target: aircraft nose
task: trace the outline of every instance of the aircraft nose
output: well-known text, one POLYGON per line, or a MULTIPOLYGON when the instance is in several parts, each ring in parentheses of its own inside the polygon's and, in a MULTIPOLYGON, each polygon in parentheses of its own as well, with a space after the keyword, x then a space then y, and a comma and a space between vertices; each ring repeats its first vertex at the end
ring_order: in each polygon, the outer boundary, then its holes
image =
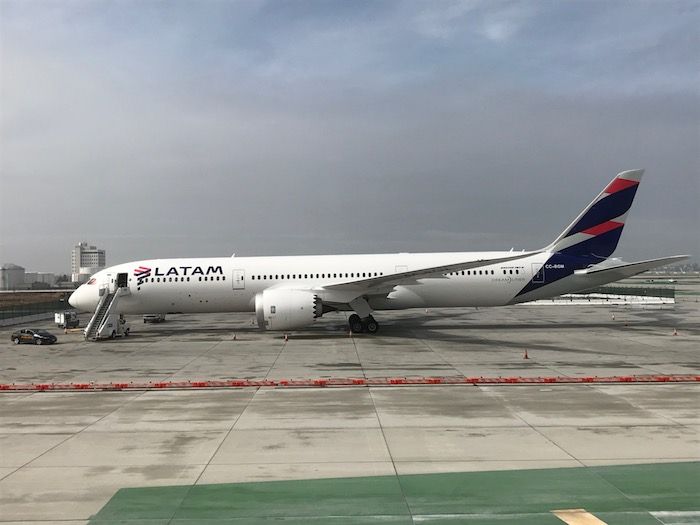
POLYGON ((82 288, 82 285, 72 293, 69 298, 68 301, 71 306, 77 309, 78 309, 78 298, 77 298, 80 288, 82 288))
POLYGON ((87 310, 87 306, 85 285, 81 285, 72 293, 68 300, 69 304, 79 311, 83 311, 87 310))

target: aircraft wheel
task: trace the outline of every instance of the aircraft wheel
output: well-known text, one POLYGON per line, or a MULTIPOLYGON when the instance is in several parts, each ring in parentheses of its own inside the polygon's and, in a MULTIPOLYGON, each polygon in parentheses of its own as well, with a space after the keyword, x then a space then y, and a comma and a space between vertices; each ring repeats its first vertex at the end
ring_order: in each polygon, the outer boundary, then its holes
POLYGON ((371 316, 369 316, 369 317, 365 319, 364 326, 365 330, 369 333, 374 334, 378 331, 379 327, 379 326, 375 319, 371 316))
POLYGON ((361 318, 356 314, 352 314, 349 318, 348 322, 350 330, 354 333, 362 333, 364 329, 364 326, 361 318))

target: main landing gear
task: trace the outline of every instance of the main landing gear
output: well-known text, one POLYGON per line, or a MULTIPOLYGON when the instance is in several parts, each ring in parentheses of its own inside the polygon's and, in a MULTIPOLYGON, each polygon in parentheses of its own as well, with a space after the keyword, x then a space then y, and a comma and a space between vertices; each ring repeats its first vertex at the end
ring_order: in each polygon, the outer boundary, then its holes
POLYGON ((349 318, 349 328, 352 333, 359 333, 366 332, 370 334, 373 334, 377 332, 379 328, 379 326, 375 319, 370 315, 368 317, 362 318, 356 314, 352 314, 349 318))

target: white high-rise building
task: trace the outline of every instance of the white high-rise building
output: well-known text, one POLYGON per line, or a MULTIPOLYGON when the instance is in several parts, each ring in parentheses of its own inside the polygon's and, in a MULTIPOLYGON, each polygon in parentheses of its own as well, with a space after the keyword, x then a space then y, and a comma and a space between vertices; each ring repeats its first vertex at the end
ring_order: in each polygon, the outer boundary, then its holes
POLYGON ((95 246, 91 246, 86 242, 81 242, 73 247, 71 258, 71 271, 72 275, 71 280, 74 282, 86 282, 91 275, 102 269, 106 266, 106 253, 104 249, 99 249, 95 246))

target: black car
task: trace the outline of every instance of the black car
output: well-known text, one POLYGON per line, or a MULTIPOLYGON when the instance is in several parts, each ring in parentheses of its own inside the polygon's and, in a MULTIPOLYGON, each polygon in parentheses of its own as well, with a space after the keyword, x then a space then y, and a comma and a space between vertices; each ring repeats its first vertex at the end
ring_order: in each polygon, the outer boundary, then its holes
POLYGON ((165 320, 165 314, 160 313, 158 314, 144 314, 143 317, 143 322, 146 323, 157 323, 164 322, 165 320))
POLYGON ((26 329, 22 329, 12 333, 11 338, 12 342, 16 344, 25 343, 38 344, 36 345, 47 344, 53 344, 57 342, 57 338, 46 330, 26 329))

